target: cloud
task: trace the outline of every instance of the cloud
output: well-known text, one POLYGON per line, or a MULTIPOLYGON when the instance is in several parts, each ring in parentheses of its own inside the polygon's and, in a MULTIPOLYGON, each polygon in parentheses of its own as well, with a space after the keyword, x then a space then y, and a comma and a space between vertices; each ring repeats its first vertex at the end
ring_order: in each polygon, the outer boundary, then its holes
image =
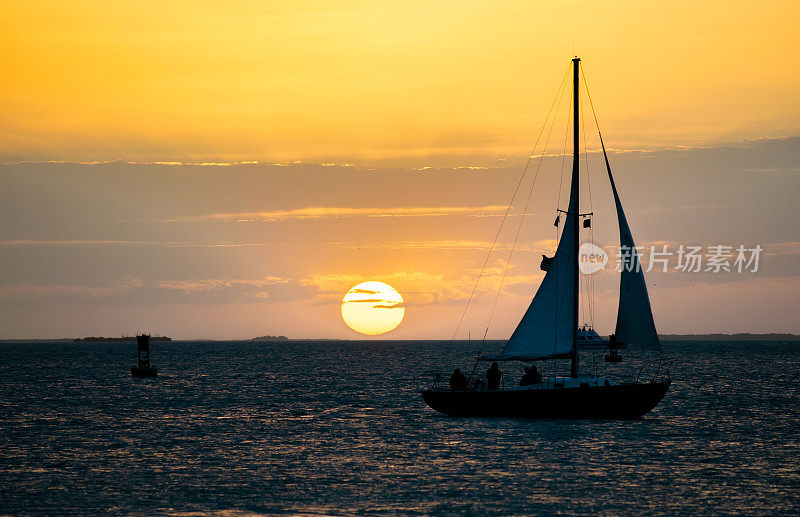
POLYGON ((220 213, 180 217, 168 219, 163 222, 206 222, 210 221, 229 222, 274 222, 298 220, 310 220, 332 218, 369 217, 373 218, 406 217, 438 217, 445 216, 482 217, 499 215, 508 208, 503 205, 487 205, 483 206, 418 207, 398 207, 376 208, 341 207, 313 207, 285 210, 230 213, 220 213))
MULTIPOLYGON (((177 293, 197 299, 210 296, 217 298, 221 296, 232 301, 256 298, 260 300, 273 299, 273 293, 266 288, 274 289, 280 286, 286 286, 291 291, 302 291, 307 290, 290 279, 273 276, 268 276, 255 279, 224 278, 218 279, 166 280, 147 281, 132 277, 124 277, 119 281, 105 285, 45 284, 23 284, 0 286, 0 302, 8 303, 70 301, 124 298, 129 301, 140 300, 149 303, 156 303, 175 298, 168 293, 177 293)), ((278 294, 280 299, 296 298, 297 293, 284 291, 278 294)), ((306 298, 314 293, 305 293, 306 298)))
POLYGON ((793 173, 800 172, 800 168, 749 168, 744 171, 751 173, 793 173))
MULTIPOLYGON (((317 293, 316 302, 321 303, 340 303, 342 294, 347 292, 350 286, 369 280, 376 280, 384 282, 395 287, 405 300, 403 308, 423 306, 462 304, 471 297, 476 300, 496 295, 502 280, 503 284, 503 293, 514 295, 513 288, 520 286, 536 286, 544 273, 530 275, 512 274, 513 267, 509 268, 503 281, 505 262, 498 260, 484 270, 480 280, 476 286, 479 270, 475 269, 468 270, 459 275, 450 277, 441 274, 418 271, 404 271, 383 275, 371 276, 340 274, 319 275, 301 280, 301 284, 313 287, 317 293)), ((525 296, 531 293, 526 288, 525 296)), ((382 302, 386 300, 370 300, 382 302)))
MULTIPOLYGON (((36 165, 43 164, 66 165, 87 165, 91 166, 104 165, 114 165, 119 164, 148 166, 148 165, 171 166, 224 167, 229 167, 247 165, 256 165, 260 162, 256 160, 210 162, 206 161, 200 162, 168 160, 162 161, 134 161, 118 159, 114 160, 84 161, 53 160, 39 161, 25 161, 0 162, 2 165, 36 165)), ((282 166, 290 164, 282 162, 265 165, 282 166)), ((331 164, 341 166, 354 166, 350 164, 331 164)), ((303 162, 290 162, 293 164, 299 164, 303 162)))
POLYGON ((435 171, 458 170, 477 170, 482 171, 491 169, 490 167, 484 166, 474 166, 476 165, 469 166, 463 165, 461 166, 426 166, 411 168, 411 170, 420 171, 435 171))
MULTIPOLYGON (((388 249, 425 249, 448 250, 488 250, 492 245, 492 241, 466 240, 434 240, 387 242, 310 242, 306 243, 288 242, 204 242, 182 241, 148 241, 126 240, 76 240, 11 239, 9 240, 0 240, 0 247, 159 247, 182 248, 237 248, 260 247, 285 247, 318 246, 334 247, 348 249, 375 248, 388 249)), ((517 243, 516 251, 551 251, 555 249, 556 242, 553 238, 527 243, 517 243)), ((494 250, 507 250, 511 248, 511 242, 501 242, 494 245, 494 250)))
POLYGON ((159 245, 168 244, 162 242, 140 241, 118 240, 46 240, 24 239, 15 239, 13 240, 4 240, 0 241, 0 246, 11 247, 38 246, 71 246, 75 245, 80 246, 138 246, 159 245))
POLYGON ((399 303, 387 304, 381 304, 373 305, 372 308, 375 309, 398 309, 405 308, 405 306, 403 302, 397 302, 399 303))
POLYGON ((81 285, 59 284, 38 285, 26 284, 8 285, 0 287, 0 300, 7 302, 23 302, 39 300, 88 299, 108 298, 125 294, 136 289, 142 288, 145 284, 142 280, 134 277, 125 277, 114 284, 102 286, 92 285, 81 285))
POLYGON ((253 242, 201 242, 179 241, 146 241, 124 240, 49 240, 27 239, 14 239, 10 240, 0 240, 0 247, 33 247, 54 246, 79 247, 83 246, 134 247, 138 246, 145 247, 173 247, 177 248, 190 247, 232 248, 245 247, 275 247, 300 246, 296 243, 275 243, 253 242))
MULTIPOLYGON (((359 249, 366 247, 388 249, 424 249, 447 250, 488 250, 492 248, 493 242, 489 241, 461 239, 463 240, 426 240, 414 241, 354 243, 339 242, 327 244, 345 248, 359 249)), ((524 243, 518 242, 515 247, 516 251, 550 252, 556 249, 557 242, 553 238, 524 243)), ((511 250, 512 242, 496 242, 493 250, 511 250)))
MULTIPOLYGON (((213 279, 159 281, 155 282, 155 286, 161 289, 176 290, 191 293, 229 288, 237 286, 247 286, 261 288, 276 284, 281 284, 290 282, 290 280, 278 277, 267 276, 259 279, 213 279)), ((267 297, 262 295, 261 298, 267 297)))
POLYGON ((766 256, 787 255, 796 255, 800 254, 800 242, 782 242, 778 243, 774 243, 763 246, 765 250, 764 252, 766 256))

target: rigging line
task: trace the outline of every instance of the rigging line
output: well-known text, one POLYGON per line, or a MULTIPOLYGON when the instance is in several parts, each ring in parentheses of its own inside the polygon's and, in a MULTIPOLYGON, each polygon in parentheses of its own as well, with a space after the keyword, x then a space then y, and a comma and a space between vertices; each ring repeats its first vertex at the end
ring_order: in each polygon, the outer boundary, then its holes
MULTIPOLYGON (((590 325, 594 326, 595 318, 594 308, 595 300, 595 281, 594 274, 590 274, 592 275, 588 275, 588 290, 591 298, 589 316, 590 320, 589 321, 590 325)), ((590 241, 593 246, 595 245, 594 243, 593 228, 590 228, 590 241)))
POLYGON ((455 340, 455 338, 464 318, 487 264, 504 224, 520 186, 524 178, 540 139, 557 99, 561 96, 561 91, 564 87, 568 73, 570 69, 570 65, 568 65, 554 99, 548 111, 546 118, 537 138, 536 142, 517 183, 510 202, 504 214, 489 251, 483 264, 480 272, 456 327, 451 340, 455 340))
MULTIPOLYGON (((588 146, 586 136, 584 109, 584 103, 581 103, 581 120, 583 133, 584 147, 584 159, 586 166, 587 186, 587 190, 589 202, 589 212, 593 212, 593 207, 591 191, 590 175, 588 155, 588 146)), ((594 315, 593 308, 594 300, 593 283, 591 275, 585 275, 586 285, 587 307, 585 311, 584 318, 588 315, 589 320, 593 323, 594 315)), ((593 226, 590 221, 590 240, 593 245, 593 226)))
POLYGON ((583 79, 584 87, 586 91, 589 100, 596 126, 599 135, 601 135, 599 125, 596 114, 591 97, 587 79, 586 78, 583 69, 585 67, 581 67, 581 72, 583 79))
MULTIPOLYGON (((567 155, 567 146, 570 126, 569 117, 572 111, 573 93, 570 89, 570 97, 569 106, 567 112, 567 120, 565 125, 564 140, 564 144, 562 154, 561 168, 559 182, 559 189, 557 201, 557 209, 556 216, 558 219, 560 212, 557 211, 561 205, 561 195, 564 179, 565 160, 567 155)), ((554 329, 553 342, 553 352, 555 353, 557 348, 558 342, 557 330, 554 329)), ((559 240, 559 225, 555 225, 555 241, 557 246, 559 240)), ((558 321, 559 308, 558 300, 556 298, 555 305, 555 317, 558 321)), ((558 284, 559 275, 555 275, 556 288, 556 292, 559 293, 558 284)))
MULTIPOLYGON (((563 97, 563 91, 569 69, 569 66, 562 81, 562 84, 557 93, 558 103, 556 107, 556 113, 554 114, 542 152, 540 156, 539 164, 531 188, 531 193, 539 172, 544 155, 544 151, 549 141, 550 135, 555 122, 555 119, 560 108, 561 100, 563 97)), ((494 302, 483 338, 479 347, 478 356, 481 353, 496 306, 500 291, 502 290, 502 286, 507 272, 517 239, 515 238, 509 256, 509 260, 506 264, 500 286, 494 302)), ((544 124, 535 143, 533 152, 529 156, 521 178, 518 184, 513 197, 506 212, 507 214, 514 199, 524 176, 532 160, 544 129, 545 128, 550 117, 549 116, 552 111, 553 104, 555 104, 556 99, 554 99, 547 116, 544 124)), ((528 203, 530 199, 531 194, 530 192, 521 217, 520 225, 524 219, 524 215, 527 210, 528 203)), ((505 221, 505 216, 495 238, 496 240, 502 227, 503 222, 505 221)), ((483 273, 483 268, 478 279, 479 281, 483 273)), ((488 261, 488 254, 487 259, 484 264, 484 269, 488 261)), ((473 290, 473 294, 476 287, 477 289, 477 281, 474 289, 473 290)), ((494 242, 491 250, 490 248, 490 254, 494 246, 494 242)), ((519 228, 518 226, 517 237, 519 234, 519 228)), ((472 294, 469 300, 471 301, 472 294)))
MULTIPOLYGON (((589 296, 588 275, 581 273, 579 279, 579 287, 582 282, 585 288, 580 290, 580 313, 583 325, 587 322, 587 318, 589 302, 589 296)), ((584 109, 583 103, 579 103, 580 109, 580 119, 581 125, 579 131, 583 132, 583 148, 581 150, 587 170, 587 179, 588 177, 588 162, 585 158, 586 154, 585 124, 584 109)), ((580 229, 579 240, 580 247, 580 235, 585 234, 582 224, 582 218, 577 214, 580 229)), ((578 159, 579 163, 582 158, 579 154, 578 159)), ((580 253, 576 260, 580 261, 580 253)), ((579 89, 579 95, 582 93, 579 89)), ((590 212, 591 210, 591 201, 590 203, 590 212)))
MULTIPOLYGON (((602 146, 602 134, 599 127, 599 124, 596 113, 591 96, 587 79, 586 79, 583 67, 581 67, 581 75, 582 73, 584 87, 587 95, 595 122, 597 131, 600 139, 601 145, 603 148, 603 153, 605 154, 604 146, 602 146)), ((594 298, 594 282, 592 278, 592 298, 594 298)), ((594 227, 592 225, 591 232, 592 243, 593 241, 593 231, 594 227)), ((587 166, 587 182, 588 180, 588 165, 587 166)), ((594 319, 594 315, 592 313, 592 319, 594 319)), ((584 130, 584 139, 585 137, 585 128, 584 130)), ((591 204, 591 197, 590 202, 591 204)))
MULTIPOLYGON (((565 126, 565 133, 564 148, 562 154, 561 172, 559 186, 559 197, 557 201, 557 209, 560 204, 560 198, 564 172, 567 144, 570 126, 569 120, 572 112, 572 107, 574 99, 574 92, 570 88, 570 99, 567 114, 567 120, 565 126)), ((559 305, 558 301, 559 285, 559 275, 555 275, 556 297, 554 301, 555 311, 555 320, 558 321, 559 315, 559 305)), ((556 326, 553 327, 553 353, 556 353, 558 342, 558 331, 556 326)), ((555 225, 555 238, 556 244, 558 247, 559 240, 558 225, 555 225)), ((566 226, 566 215, 565 217, 565 224, 566 226)), ((567 229, 564 225, 564 231, 567 229)))
POLYGON ((589 169, 588 150, 586 136, 585 119, 583 111, 584 107, 582 102, 581 104, 581 120, 583 133, 584 147, 584 160, 586 164, 587 187, 587 191, 589 200, 589 204, 590 212, 592 212, 593 207, 592 200, 590 178, 589 169))
MULTIPOLYGON (((570 97, 569 106, 567 112, 567 120, 565 125, 564 140, 564 144, 562 154, 561 168, 559 182, 559 189, 557 201, 557 208, 556 217, 558 218, 560 215, 559 209, 561 205, 561 196, 564 180, 565 161, 567 153, 567 146, 570 126, 569 121, 569 116, 572 111, 573 93, 574 92, 570 91, 570 97)), ((553 352, 555 353, 557 346, 557 331, 554 330, 553 343, 553 352)), ((555 241, 557 246, 559 240, 559 225, 555 225, 555 241)), ((555 306, 555 313, 556 321, 558 318, 558 303, 556 299, 555 306)), ((556 292, 558 292, 558 275, 556 275, 556 292)))
MULTIPOLYGON (((565 133, 564 146, 562 156, 561 171, 560 176, 559 187, 559 191, 557 201, 557 208, 561 207, 561 196, 563 181, 565 162, 567 145, 570 125, 568 119, 565 128, 565 133)), ((568 111, 571 112, 573 99, 572 96, 572 91, 570 94, 570 101, 568 111)), ((556 230, 556 239, 558 236, 558 230, 556 230)))
POLYGON ((550 139, 560 107, 563 94, 560 98, 551 122, 545 142, 543 146, 543 150, 539 157, 537 168, 524 206, 507 261, 505 265, 500 284, 494 300, 483 338, 485 340, 489 330, 500 294, 502 290, 508 269, 509 269, 515 248, 527 211, 532 195, 543 161, 545 154, 544 150, 546 149, 550 139))

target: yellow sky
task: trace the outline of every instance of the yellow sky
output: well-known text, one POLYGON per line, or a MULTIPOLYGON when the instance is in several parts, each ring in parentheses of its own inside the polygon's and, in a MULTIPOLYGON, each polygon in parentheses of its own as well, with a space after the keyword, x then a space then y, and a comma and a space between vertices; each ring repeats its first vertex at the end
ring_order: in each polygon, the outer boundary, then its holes
POLYGON ((613 134, 618 147, 687 145, 796 134, 800 125, 800 105, 794 100, 800 85, 796 64, 800 46, 796 31, 800 6, 797 2, 650 2, 628 1, 585 2, 431 1, 152 1, 122 2, 53 0, 0 2, 0 157, 12 159, 209 159, 306 160, 330 158, 389 159, 400 156, 521 154, 528 150, 574 49, 582 58, 604 131, 613 134))

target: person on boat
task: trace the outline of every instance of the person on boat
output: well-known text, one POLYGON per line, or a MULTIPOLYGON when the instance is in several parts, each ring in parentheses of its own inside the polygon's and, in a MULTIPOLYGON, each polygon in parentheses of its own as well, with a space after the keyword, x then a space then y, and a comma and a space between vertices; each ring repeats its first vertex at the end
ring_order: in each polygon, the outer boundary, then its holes
POLYGON ((523 377, 520 382, 520 386, 525 386, 537 384, 540 384, 542 380, 542 376, 535 365, 530 366, 525 368, 525 373, 523 377))
POLYGON ((530 379, 530 367, 526 366, 525 368, 524 366, 524 373, 519 383, 520 386, 526 386, 531 384, 530 379))
POLYGON ((466 388, 467 380, 461 372, 459 368, 456 368, 450 378, 450 386, 451 390, 458 391, 464 391, 466 388))
POLYGON ((493 362, 491 366, 486 373, 486 377, 489 390, 496 390, 500 388, 500 383, 502 375, 497 362, 493 362))
POLYGON ((542 376, 535 364, 533 364, 530 368, 530 384, 540 384, 542 381, 542 376))

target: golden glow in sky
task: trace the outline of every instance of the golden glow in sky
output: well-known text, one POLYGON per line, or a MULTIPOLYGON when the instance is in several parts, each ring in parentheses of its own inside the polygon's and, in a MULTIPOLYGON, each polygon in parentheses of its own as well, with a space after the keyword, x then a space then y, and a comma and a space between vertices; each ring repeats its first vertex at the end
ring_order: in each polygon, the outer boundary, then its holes
MULTIPOLYGON (((800 287, 797 235, 800 147, 799 2, 587 0, 295 0, 0 0, 0 319, 1 337, 127 336, 143 329, 180 338, 246 339, 267 334, 303 338, 353 336, 340 317, 358 332, 401 339, 465 338, 474 334, 505 340, 521 318, 542 277, 541 255, 553 253, 555 218, 571 132, 569 78, 555 122, 541 137, 544 159, 519 178, 572 56, 579 55, 620 192, 638 245, 763 246, 766 258, 758 275, 687 275, 675 271, 647 274, 659 332, 796 332, 800 287), (504 226, 500 226, 516 185, 519 190, 504 226), (385 286, 360 285, 381 278, 404 294, 385 286)), ((591 106, 584 95, 581 175, 596 242, 605 247, 618 242, 617 225, 591 106)), ((614 275, 597 274, 596 325, 607 333, 614 328, 619 281, 614 275)))
POLYGON ((598 2, 440 1, 370 2, 354 0, 281 2, 260 0, 111 2, 95 0, 0 1, 0 158, 31 160, 189 160, 198 161, 366 159, 526 153, 572 54, 581 55, 605 133, 615 136, 616 148, 674 146, 796 134, 800 108, 793 100, 800 87, 800 73, 791 63, 800 50, 796 29, 800 8, 796 1, 754 2, 644 2, 625 0, 598 2))
POLYGON ((391 331, 401 323, 405 312, 401 295, 390 285, 375 281, 368 281, 359 284, 350 289, 342 301, 341 313, 346 324, 354 330, 362 334, 371 335, 379 335, 391 331))

